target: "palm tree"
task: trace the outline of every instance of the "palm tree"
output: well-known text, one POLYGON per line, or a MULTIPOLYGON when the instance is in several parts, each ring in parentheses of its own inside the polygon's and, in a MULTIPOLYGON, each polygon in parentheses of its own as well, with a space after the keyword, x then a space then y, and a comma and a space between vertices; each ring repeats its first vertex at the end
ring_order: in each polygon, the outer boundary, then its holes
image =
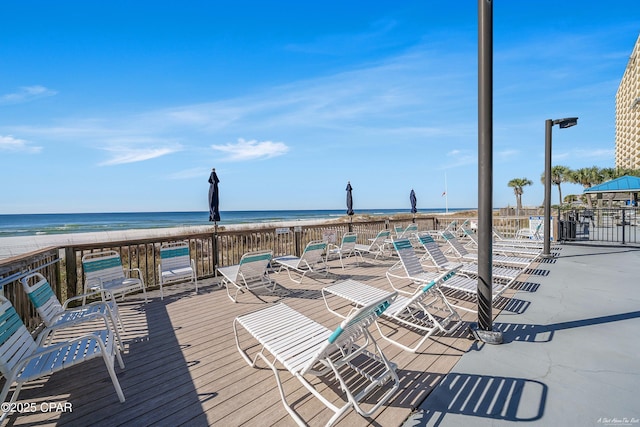
MULTIPOLYGON (((569 167, 558 165, 552 167, 551 172, 551 181, 552 185, 557 185, 559 193, 559 204, 562 205, 563 201, 561 187, 561 183, 570 182, 572 171, 569 167)), ((545 177, 544 172, 541 176, 541 181, 544 185, 545 177)))
POLYGON ((619 170, 615 168, 600 168, 599 173, 602 178, 602 182, 607 182, 607 181, 621 177, 622 175, 619 174, 619 170))
MULTIPOLYGON (((599 168, 595 166, 592 167, 584 168, 577 169, 579 170, 574 170, 570 177, 570 182, 582 185, 585 189, 589 188, 594 185, 602 182, 602 177, 599 168)), ((586 198, 587 205, 589 209, 593 208, 591 197, 587 193, 586 198)))
POLYGON ((626 168, 616 168, 616 178, 621 177, 626 175, 639 177, 640 175, 640 169, 626 168))
POLYGON ((522 209, 522 201, 523 187, 534 184, 533 182, 526 178, 514 178, 508 182, 508 186, 514 188, 514 193, 516 197, 517 206, 517 210, 518 214, 522 209))

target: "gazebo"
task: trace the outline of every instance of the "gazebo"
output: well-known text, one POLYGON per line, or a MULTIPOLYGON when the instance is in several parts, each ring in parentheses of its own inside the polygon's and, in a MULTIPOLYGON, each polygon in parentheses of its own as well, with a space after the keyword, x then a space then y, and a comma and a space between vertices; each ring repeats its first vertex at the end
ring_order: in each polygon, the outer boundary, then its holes
POLYGON ((640 192, 640 177, 625 175, 625 176, 608 181, 588 188, 583 191, 584 194, 596 194, 598 199, 605 198, 609 200, 625 201, 633 206, 637 206, 638 196, 638 192, 640 192))

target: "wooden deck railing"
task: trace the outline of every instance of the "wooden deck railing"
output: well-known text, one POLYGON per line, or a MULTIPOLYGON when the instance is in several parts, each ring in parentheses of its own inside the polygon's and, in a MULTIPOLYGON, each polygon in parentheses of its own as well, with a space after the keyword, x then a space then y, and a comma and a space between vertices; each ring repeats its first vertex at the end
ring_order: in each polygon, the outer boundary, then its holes
POLYGON ((9 258, 4 260, 0 260, 0 293, 10 300, 14 306, 16 310, 22 317, 26 325, 29 330, 35 330, 41 322, 40 321, 34 308, 23 289, 19 280, 28 274, 37 271, 47 277, 54 292, 62 302, 65 298, 63 287, 64 278, 61 272, 60 267, 59 248, 47 248, 20 256, 9 258))
MULTIPOLYGON (((198 278, 214 277, 217 267, 237 264, 244 253, 259 250, 272 250, 275 256, 291 254, 300 256, 308 241, 325 239, 339 244, 343 234, 348 231, 357 231, 359 243, 368 244, 382 229, 392 229, 394 225, 406 226, 413 221, 409 218, 391 223, 386 219, 316 225, 293 226, 280 228, 266 227, 238 230, 220 230, 216 233, 187 234, 168 237, 94 243, 48 248, 0 261, 0 284, 3 294, 13 302, 17 310, 30 328, 34 328, 41 323, 23 291, 18 279, 33 271, 38 271, 47 277, 57 296, 62 301, 83 292, 84 277, 81 260, 84 254, 108 250, 114 250, 120 253, 125 268, 140 268, 145 284, 149 289, 158 286, 157 272, 161 245, 170 241, 185 241, 189 243, 191 256, 195 259, 198 278)), ((415 218, 419 230, 442 230, 454 221, 457 228, 466 221, 468 217, 434 216, 415 218)), ((496 217, 493 226, 510 237, 520 228, 528 225, 528 218, 496 217)))

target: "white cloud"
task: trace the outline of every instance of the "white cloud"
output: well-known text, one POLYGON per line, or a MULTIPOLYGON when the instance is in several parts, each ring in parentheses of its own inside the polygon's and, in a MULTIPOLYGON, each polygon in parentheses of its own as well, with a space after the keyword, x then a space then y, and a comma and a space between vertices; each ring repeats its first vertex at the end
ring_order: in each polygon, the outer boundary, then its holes
POLYGON ((165 147, 159 148, 141 148, 119 147, 112 147, 104 149, 112 154, 112 158, 99 164, 101 166, 107 166, 138 162, 139 162, 159 157, 178 151, 178 148, 165 147))
POLYGON ((6 136, 0 135, 0 150, 13 151, 20 151, 32 153, 39 153, 42 149, 42 147, 34 146, 29 145, 28 141, 16 138, 10 135, 6 136))
POLYGON ((210 147, 215 150, 220 151, 229 155, 223 160, 232 161, 243 161, 264 158, 271 158, 285 154, 289 151, 289 147, 285 144, 281 142, 264 141, 260 142, 255 140, 247 141, 239 137, 237 144, 213 145, 210 147))
POLYGON ((0 105, 5 104, 13 104, 26 102, 30 101, 34 99, 56 95, 58 92, 47 88, 43 86, 36 85, 34 86, 20 87, 18 91, 14 93, 7 94, 0 96, 0 105))

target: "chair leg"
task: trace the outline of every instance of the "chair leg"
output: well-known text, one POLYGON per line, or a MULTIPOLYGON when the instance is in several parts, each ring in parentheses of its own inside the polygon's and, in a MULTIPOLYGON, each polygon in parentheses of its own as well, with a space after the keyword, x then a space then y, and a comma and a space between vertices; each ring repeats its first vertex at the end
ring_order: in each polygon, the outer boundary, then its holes
POLYGON ((236 285, 225 278, 221 282, 221 286, 224 286, 227 292, 229 298, 235 303, 237 302, 237 296, 239 292, 241 289, 236 285), (232 284, 237 287, 235 295, 232 297, 229 290, 229 285, 232 284))
MULTIPOLYGON (((13 383, 13 377, 5 379, 6 381, 4 386, 0 395, 0 403, 4 403, 6 398, 8 395, 11 387, 13 383)), ((13 393, 9 402, 11 404, 15 402, 20 391, 21 387, 21 383, 16 384, 16 389, 13 393)), ((9 411, 3 412, 0 416, 0 422, 4 421, 4 420, 10 413, 9 411)))
POLYGON ((113 331, 116 337, 116 344, 120 349, 124 350, 124 346, 120 333, 118 329, 118 324, 116 320, 112 311, 108 309, 107 309, 111 323, 113 327, 113 331))
POLYGON ((114 369, 113 358, 107 354, 103 352, 103 359, 104 361, 119 399, 120 402, 123 403, 125 402, 125 397, 122 390, 114 369))

